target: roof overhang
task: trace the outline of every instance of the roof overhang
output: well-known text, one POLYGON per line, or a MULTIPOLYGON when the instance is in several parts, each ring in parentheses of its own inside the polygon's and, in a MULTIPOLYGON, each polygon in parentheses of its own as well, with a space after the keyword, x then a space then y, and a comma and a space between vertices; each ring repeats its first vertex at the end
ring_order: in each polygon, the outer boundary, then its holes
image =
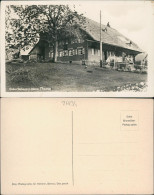
MULTIPOLYGON (((118 49, 120 51, 124 51, 128 53, 132 53, 136 55, 143 52, 144 51, 139 51, 135 50, 122 47, 116 45, 103 42, 102 43, 102 47, 103 49, 103 45, 107 46, 111 48, 112 48, 112 50, 116 51, 118 49)), ((100 44, 100 42, 95 40, 86 40, 89 42, 94 42, 98 44, 100 44)))

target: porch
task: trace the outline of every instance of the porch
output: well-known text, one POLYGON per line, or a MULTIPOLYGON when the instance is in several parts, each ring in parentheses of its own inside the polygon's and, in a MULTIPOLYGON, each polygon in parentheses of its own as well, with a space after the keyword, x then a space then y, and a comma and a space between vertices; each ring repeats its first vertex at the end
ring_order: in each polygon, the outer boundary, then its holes
MULTIPOLYGON (((102 43, 102 60, 103 66, 110 66, 116 68, 117 68, 122 65, 131 64, 135 64, 135 57, 139 52, 132 50, 130 50, 116 46, 111 45, 104 43, 102 43)), ((93 41, 91 40, 87 40, 87 58, 85 63, 88 65, 96 65, 96 66, 100 65, 100 42, 93 41)))

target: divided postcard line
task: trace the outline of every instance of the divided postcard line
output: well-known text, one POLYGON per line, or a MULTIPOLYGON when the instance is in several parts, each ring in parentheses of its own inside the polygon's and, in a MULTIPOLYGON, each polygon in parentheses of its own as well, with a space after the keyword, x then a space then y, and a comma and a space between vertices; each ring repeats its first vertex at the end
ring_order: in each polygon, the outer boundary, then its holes
POLYGON ((74 187, 74 150, 73 152, 74 146, 74 142, 73 137, 74 139, 73 135, 74 137, 73 132, 74 134, 73 129, 73 124, 74 126, 73 121, 73 110, 72 112, 72 184, 74 187))

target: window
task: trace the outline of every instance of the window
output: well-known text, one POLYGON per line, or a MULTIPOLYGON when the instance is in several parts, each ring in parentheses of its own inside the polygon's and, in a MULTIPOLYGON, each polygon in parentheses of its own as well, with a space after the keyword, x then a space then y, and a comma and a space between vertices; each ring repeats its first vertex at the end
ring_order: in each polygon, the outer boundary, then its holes
POLYGON ((49 57, 52 58, 53 58, 53 52, 49 52, 49 57))
POLYGON ((60 51, 59 53, 59 57, 63 57, 63 51, 60 51))
POLYGON ((64 56, 68 56, 68 50, 65 50, 64 52, 64 56))
POLYGON ((77 55, 77 49, 73 49, 73 55, 77 55))
POLYGON ((78 51, 78 55, 81 55, 82 53, 82 48, 79 48, 78 51))
POLYGON ((130 41, 126 43, 129 47, 130 46, 132 45, 132 42, 130 41))
POLYGON ((73 49, 70 49, 69 52, 69 56, 73 56, 73 49))
POLYGON ((82 53, 85 54, 85 50, 86 49, 82 48, 82 53))
POLYGON ((84 53, 84 48, 78 48, 78 55, 83 55, 84 53))

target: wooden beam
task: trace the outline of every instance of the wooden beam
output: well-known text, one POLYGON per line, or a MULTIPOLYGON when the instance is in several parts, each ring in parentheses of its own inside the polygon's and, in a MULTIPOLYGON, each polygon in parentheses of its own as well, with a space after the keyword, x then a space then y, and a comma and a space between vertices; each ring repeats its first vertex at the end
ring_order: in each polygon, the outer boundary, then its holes
POLYGON ((102 67, 102 41, 101 37, 102 33, 101 20, 101 9, 100 11, 100 67, 102 67))

